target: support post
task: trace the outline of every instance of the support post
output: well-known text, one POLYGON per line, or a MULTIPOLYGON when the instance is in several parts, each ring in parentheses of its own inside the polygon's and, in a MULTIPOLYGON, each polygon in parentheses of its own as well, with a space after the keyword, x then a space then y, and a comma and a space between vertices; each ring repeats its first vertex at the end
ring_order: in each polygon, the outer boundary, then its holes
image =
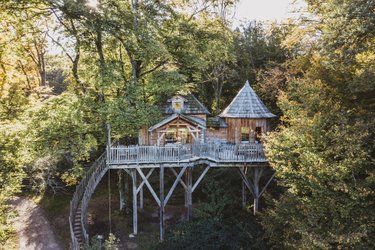
POLYGON ((184 187, 184 194, 185 202, 185 206, 187 209, 188 205, 188 186, 187 188, 188 182, 188 174, 190 167, 188 168, 187 169, 185 173, 185 183, 187 184, 186 187, 185 189, 184 187))
MULTIPOLYGON (((242 181, 242 206, 245 207, 246 207, 247 203, 247 194, 246 189, 247 189, 246 185, 244 181, 242 181)), ((246 174, 248 169, 245 165, 244 168, 245 169, 243 169, 246 176, 246 174)))
POLYGON ((111 158, 111 128, 109 123, 107 123, 107 148, 106 146, 107 150, 107 156, 106 158, 107 164, 110 162, 111 158))
POLYGON ((140 210, 141 208, 143 211, 144 206, 143 195, 143 186, 142 186, 139 192, 140 192, 139 195, 139 201, 140 205, 139 203, 140 210))
POLYGON ((259 182, 260 179, 263 171, 263 169, 258 167, 255 167, 254 170, 253 178, 254 192, 254 208, 253 212, 255 216, 258 211, 259 211, 259 199, 260 195, 259 182))
POLYGON ((160 241, 163 241, 164 237, 164 166, 162 165, 160 165, 160 241))
POLYGON ((125 202, 124 185, 124 176, 123 170, 119 170, 118 173, 118 186, 120 202, 120 211, 123 211, 125 207, 125 202))
POLYGON ((246 182, 242 181, 242 206, 245 207, 246 207, 247 201, 246 192, 246 188, 245 183, 246 182))
POLYGON ((136 235, 138 230, 137 219, 137 183, 136 176, 137 178, 137 173, 135 169, 132 170, 132 175, 133 193, 133 234, 136 235))
POLYGON ((192 183, 193 183, 192 168, 190 165, 187 170, 187 205, 187 217, 189 222, 192 218, 192 194, 193 190, 192 183))

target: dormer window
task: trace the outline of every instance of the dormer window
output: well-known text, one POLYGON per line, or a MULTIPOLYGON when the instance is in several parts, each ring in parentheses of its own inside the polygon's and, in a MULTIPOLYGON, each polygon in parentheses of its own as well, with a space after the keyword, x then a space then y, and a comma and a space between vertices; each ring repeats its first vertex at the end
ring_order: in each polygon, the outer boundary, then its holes
POLYGON ((184 98, 180 96, 176 96, 172 98, 172 108, 175 113, 179 113, 183 110, 184 106, 184 98))

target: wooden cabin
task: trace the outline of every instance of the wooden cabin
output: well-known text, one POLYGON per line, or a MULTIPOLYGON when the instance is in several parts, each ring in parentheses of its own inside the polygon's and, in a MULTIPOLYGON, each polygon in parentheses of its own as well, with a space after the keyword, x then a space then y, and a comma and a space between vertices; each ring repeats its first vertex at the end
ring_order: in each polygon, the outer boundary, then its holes
POLYGON ((227 132, 227 143, 260 143, 259 138, 261 134, 270 131, 270 119, 276 117, 275 115, 270 112, 251 87, 248 80, 229 105, 219 116, 225 119, 225 121, 228 125, 227 132))
POLYGON ((248 80, 244 86, 238 93, 227 108, 218 117, 207 117, 211 114, 204 105, 193 95, 177 95, 169 99, 163 110, 165 117, 158 123, 147 129, 142 129, 139 134, 139 145, 146 145, 190 144, 199 142, 202 143, 229 143, 233 144, 244 143, 258 143, 261 132, 262 133, 270 131, 270 119, 276 117, 267 108, 250 86, 248 80))
POLYGON ((140 131, 139 142, 140 145, 162 145, 179 143, 180 144, 190 144, 198 142, 205 142, 206 118, 210 113, 204 105, 196 99, 194 95, 191 94, 187 95, 177 95, 168 100, 167 105, 162 109, 165 116, 163 120, 149 128, 140 131))

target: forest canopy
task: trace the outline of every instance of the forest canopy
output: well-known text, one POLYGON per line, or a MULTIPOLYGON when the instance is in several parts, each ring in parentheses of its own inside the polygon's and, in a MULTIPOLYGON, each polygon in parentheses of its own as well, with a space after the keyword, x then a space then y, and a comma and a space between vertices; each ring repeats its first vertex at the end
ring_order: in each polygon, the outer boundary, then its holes
MULTIPOLYGON (((88 166, 103 152, 106 142, 106 124, 112 124, 112 137, 136 144, 139 129, 155 124, 162 115, 158 107, 175 93, 194 93, 213 114, 218 114, 232 99, 247 79, 270 110, 279 117, 274 123, 274 131, 263 138, 270 165, 276 171, 277 191, 268 193, 268 203, 257 220, 260 225, 240 224, 244 228, 256 228, 263 232, 254 242, 264 241, 266 245, 277 249, 336 248, 374 249, 375 221, 374 114, 375 106, 375 0, 305 0, 307 8, 298 18, 276 23, 248 22, 233 30, 231 19, 237 0, 206 0, 168 1, 134 0, 129 1, 109 0, 89 1, 83 0, 0 0, 0 241, 6 241, 10 231, 8 201, 20 192, 42 193, 47 189, 56 192, 69 190, 79 182, 88 166)), ((230 228, 227 218, 220 217, 220 221, 230 228)), ((213 228, 222 224, 212 220, 213 228)), ((197 223, 204 229, 204 223, 197 223)))

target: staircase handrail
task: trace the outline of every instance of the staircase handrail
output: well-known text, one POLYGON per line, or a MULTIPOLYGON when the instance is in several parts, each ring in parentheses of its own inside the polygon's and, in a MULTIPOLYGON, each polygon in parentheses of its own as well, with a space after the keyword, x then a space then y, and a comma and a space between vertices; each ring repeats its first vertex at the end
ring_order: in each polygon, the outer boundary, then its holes
POLYGON ((71 234, 72 245, 72 249, 79 249, 78 239, 77 238, 74 233, 73 227, 74 220, 78 209, 85 191, 85 189, 90 178, 90 177, 95 170, 101 162, 106 156, 106 152, 104 152, 91 166, 77 186, 70 203, 70 209, 69 222, 71 234))

